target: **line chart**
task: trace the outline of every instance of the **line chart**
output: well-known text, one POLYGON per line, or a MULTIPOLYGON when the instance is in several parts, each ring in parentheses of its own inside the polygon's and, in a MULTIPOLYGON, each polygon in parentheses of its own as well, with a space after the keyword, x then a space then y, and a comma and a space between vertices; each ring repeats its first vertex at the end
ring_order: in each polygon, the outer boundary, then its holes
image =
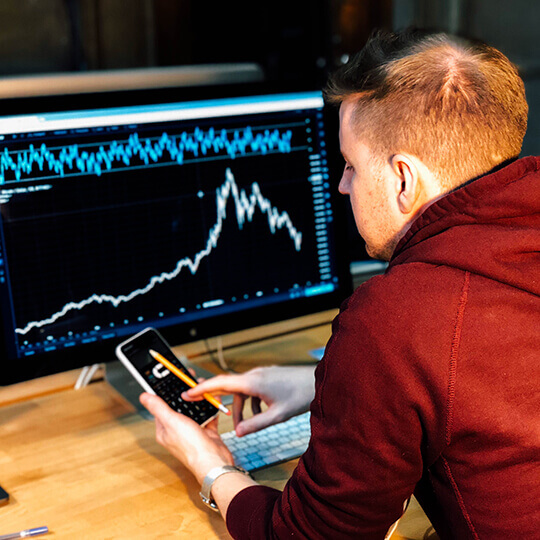
POLYGON ((230 168, 225 170, 225 181, 216 191, 216 220, 209 232, 205 247, 192 258, 187 256, 177 261, 173 270, 163 272, 150 278, 145 285, 132 291, 126 295, 94 294, 78 302, 68 302, 60 310, 49 317, 42 320, 29 322, 25 327, 15 329, 17 334, 24 335, 34 329, 49 325, 64 317, 73 310, 80 310, 91 304, 108 304, 115 307, 146 294, 160 284, 175 279, 184 269, 188 269, 193 275, 197 272, 202 261, 211 254, 218 244, 227 215, 227 206, 231 197, 234 205, 237 224, 240 231, 244 226, 246 222, 251 222, 257 209, 266 217, 271 234, 275 234, 279 230, 286 228, 297 252, 302 248, 302 233, 296 229, 288 213, 273 206, 270 200, 264 197, 257 182, 251 183, 251 191, 248 195, 245 189, 240 189, 230 168))
POLYGON ((251 125, 241 129, 229 130, 217 130, 211 127, 206 131, 197 127, 190 133, 185 131, 174 136, 164 132, 159 137, 143 138, 137 132, 131 133, 126 141, 114 140, 106 143, 100 142, 90 145, 73 144, 50 149, 45 142, 36 148, 32 143, 27 149, 10 151, 6 146, 0 154, 0 185, 10 181, 21 181, 24 176, 36 179, 35 174, 46 172, 62 178, 74 174, 92 174, 100 177, 103 172, 110 172, 115 166, 123 168, 129 167, 134 159, 138 159, 147 166, 167 159, 172 163, 183 165, 186 153, 193 156, 224 155, 231 159, 253 153, 266 154, 275 150, 282 153, 290 152, 292 133, 290 129, 282 131, 278 129, 255 132, 251 125), (89 146, 94 146, 95 150, 84 149, 89 146), (14 178, 7 179, 8 174, 14 178))

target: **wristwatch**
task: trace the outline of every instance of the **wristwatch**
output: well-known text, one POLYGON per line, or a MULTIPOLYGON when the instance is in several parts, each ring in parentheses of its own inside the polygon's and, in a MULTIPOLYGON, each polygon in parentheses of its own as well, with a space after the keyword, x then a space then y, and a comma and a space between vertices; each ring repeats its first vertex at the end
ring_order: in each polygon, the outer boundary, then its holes
POLYGON ((204 479, 199 494, 204 504, 205 504, 213 510, 219 512, 219 510, 211 494, 211 490, 215 480, 224 474, 235 472, 240 472, 245 475, 250 476, 250 473, 241 467, 234 465, 226 465, 211 469, 204 479))

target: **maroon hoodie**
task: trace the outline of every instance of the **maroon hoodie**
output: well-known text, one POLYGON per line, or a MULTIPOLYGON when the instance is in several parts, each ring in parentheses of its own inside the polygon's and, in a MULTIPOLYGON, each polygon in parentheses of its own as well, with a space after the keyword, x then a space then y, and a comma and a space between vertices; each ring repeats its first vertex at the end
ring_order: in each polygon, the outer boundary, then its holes
POLYGON ((325 356, 316 369, 316 395, 311 407, 312 441, 283 492, 259 485, 241 491, 230 503, 226 524, 234 538, 250 540, 279 538, 312 539, 382 539, 393 522, 400 516, 404 500, 414 493, 442 539, 540 539, 540 158, 528 157, 478 179, 435 202, 414 223, 396 249, 386 273, 367 281, 345 302, 335 322, 325 356))

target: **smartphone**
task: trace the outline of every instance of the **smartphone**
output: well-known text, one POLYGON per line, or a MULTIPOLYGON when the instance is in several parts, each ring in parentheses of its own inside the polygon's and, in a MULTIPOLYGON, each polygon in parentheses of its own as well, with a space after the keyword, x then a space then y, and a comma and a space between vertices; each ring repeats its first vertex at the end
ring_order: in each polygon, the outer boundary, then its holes
POLYGON ((173 364, 192 378, 188 370, 176 356, 159 332, 153 328, 147 328, 117 346, 116 353, 118 358, 145 391, 159 396, 174 410, 191 418, 199 424, 203 426, 218 414, 218 408, 206 401, 187 402, 182 399, 181 394, 190 387, 153 358, 149 352, 150 348, 162 355, 173 364))
POLYGON ((0 506, 2 506, 8 503, 9 501, 9 495, 0 485, 0 506))

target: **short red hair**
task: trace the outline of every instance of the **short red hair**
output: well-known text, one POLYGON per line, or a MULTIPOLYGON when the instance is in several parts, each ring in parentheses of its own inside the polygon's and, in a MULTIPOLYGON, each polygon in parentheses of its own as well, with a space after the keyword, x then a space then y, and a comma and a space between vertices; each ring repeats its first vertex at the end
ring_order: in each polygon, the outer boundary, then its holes
POLYGON ((526 130, 528 109, 523 82, 516 67, 498 50, 485 44, 469 42, 443 34, 425 34, 418 32, 407 32, 398 34, 377 32, 368 42, 362 51, 330 77, 325 92, 326 100, 337 105, 350 98, 356 101, 354 120, 359 136, 380 156, 400 152, 407 152, 420 158, 439 179, 443 188, 452 189, 519 155, 526 130))

